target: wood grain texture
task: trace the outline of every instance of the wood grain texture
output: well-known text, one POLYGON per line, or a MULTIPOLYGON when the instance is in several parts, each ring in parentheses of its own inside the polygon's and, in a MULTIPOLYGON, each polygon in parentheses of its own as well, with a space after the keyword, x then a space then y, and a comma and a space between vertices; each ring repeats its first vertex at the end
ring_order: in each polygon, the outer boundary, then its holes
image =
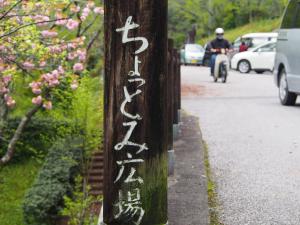
MULTIPOLYGON (((131 122, 121 113, 120 107, 125 98, 123 88, 127 87, 129 92, 133 93, 138 89, 142 90, 142 94, 135 97, 131 103, 126 105, 126 111, 134 114, 139 113, 143 118, 138 124, 133 133, 131 140, 137 143, 147 143, 149 150, 139 155, 146 161, 143 165, 138 167, 138 175, 144 179, 144 184, 141 191, 143 206, 146 212, 142 224, 147 225, 156 225, 165 224, 167 220, 167 148, 168 121, 166 120, 168 113, 166 105, 167 99, 167 6, 167 0, 105 0, 105 117, 104 152, 105 156, 104 195, 104 223, 111 225, 132 225, 133 221, 127 221, 113 218, 116 212, 114 205, 118 200, 118 194, 119 190, 129 191, 122 183, 113 184, 119 170, 116 161, 126 159, 126 153, 136 151, 131 147, 127 147, 125 151, 115 151, 113 147, 123 139, 128 129, 121 125, 125 122, 131 122), (141 77, 147 82, 144 86, 137 88, 136 84, 128 82, 128 73, 134 69, 134 53, 140 46, 140 42, 122 44, 122 35, 114 30, 124 26, 128 16, 133 16, 133 21, 141 26, 129 32, 129 37, 146 37, 149 43, 148 49, 139 55, 141 77)), ((128 168, 124 170, 124 174, 129 174, 128 168)))

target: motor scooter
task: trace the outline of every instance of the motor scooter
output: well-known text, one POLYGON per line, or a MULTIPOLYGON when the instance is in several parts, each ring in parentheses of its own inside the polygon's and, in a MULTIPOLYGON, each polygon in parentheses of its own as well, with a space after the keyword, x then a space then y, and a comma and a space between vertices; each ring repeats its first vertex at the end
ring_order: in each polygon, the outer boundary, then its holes
POLYGON ((228 75, 229 67, 229 60, 228 58, 226 49, 216 49, 216 52, 219 53, 216 58, 214 72, 213 76, 214 80, 214 82, 217 82, 219 78, 224 83, 226 83, 228 75))

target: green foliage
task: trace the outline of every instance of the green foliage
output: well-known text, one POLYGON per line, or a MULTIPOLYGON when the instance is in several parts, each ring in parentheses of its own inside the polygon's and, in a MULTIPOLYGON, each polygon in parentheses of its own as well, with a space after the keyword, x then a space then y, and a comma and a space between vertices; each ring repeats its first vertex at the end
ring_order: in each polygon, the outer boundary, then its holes
POLYGON ((39 174, 31 189, 27 193, 23 204, 24 218, 25 223, 29 225, 47 225, 54 224, 53 221, 57 216, 63 205, 63 197, 66 195, 70 195, 74 181, 80 170, 80 163, 82 156, 82 141, 80 140, 66 139, 68 140, 62 140, 53 145, 39 174))
MULTIPOLYGON (((42 159, 46 155, 48 150, 57 139, 62 138, 75 132, 73 125, 65 121, 59 120, 61 121, 50 118, 37 117, 32 120, 27 126, 21 137, 21 138, 16 147, 16 151, 14 161, 19 161, 25 158, 33 156, 37 159, 42 159)), ((4 134, 3 138, 7 141, 0 141, 0 154, 3 155, 7 148, 9 138, 12 136, 20 121, 20 118, 13 118, 8 121, 4 130, 4 134)))
POLYGON ((82 128, 84 139, 84 145, 86 152, 84 152, 88 155, 93 151, 98 149, 102 145, 103 129, 103 92, 103 83, 99 77, 93 78, 86 76, 81 79, 80 85, 75 93, 73 98, 71 115, 73 119, 73 123, 78 127, 82 128))
POLYGON ((67 136, 72 132, 81 135, 84 140, 84 147, 86 156, 88 156, 94 151, 100 148, 102 144, 103 130, 103 83, 101 80, 100 76, 96 77, 91 77, 87 71, 86 75, 81 78, 79 88, 75 91, 64 91, 60 92, 59 90, 54 94, 60 103, 55 106, 54 110, 41 112, 39 113, 39 117, 50 118, 54 121, 64 121, 68 124, 72 124, 72 129, 61 127, 61 131, 62 137, 67 136))
POLYGON ((270 20, 281 17, 288 0, 208 0, 169 0, 169 36, 175 40, 177 47, 181 46, 184 42, 187 36, 187 32, 191 30, 193 25, 197 25, 197 38, 200 39, 211 35, 217 27, 224 27, 226 30, 236 28, 255 21, 266 20, 270 20))
POLYGON ((85 185, 86 186, 82 187, 84 182, 83 181, 82 177, 78 176, 76 179, 76 183, 75 190, 73 193, 72 197, 66 196, 64 196, 64 199, 65 207, 61 212, 62 215, 70 218, 68 225, 97 225, 98 215, 93 215, 90 211, 92 204, 96 201, 100 201, 101 199, 102 198, 94 199, 96 198, 88 195, 89 189, 89 187, 85 185))
MULTIPOLYGON (((245 34, 255 32, 272 32, 279 28, 281 19, 275 19, 273 20, 263 20, 256 22, 251 23, 237 28, 231 30, 227 30, 225 34, 225 38, 229 40, 231 42, 235 41, 236 39, 237 38, 245 34)), ((215 35, 214 35, 209 36, 209 37, 201 39, 199 42, 203 45, 215 38, 215 35)))
POLYGON ((1 169, 0 174, 0 225, 23 225, 23 217, 22 204, 25 194, 26 190, 31 186, 41 165, 32 159, 28 160, 9 164, 1 169))

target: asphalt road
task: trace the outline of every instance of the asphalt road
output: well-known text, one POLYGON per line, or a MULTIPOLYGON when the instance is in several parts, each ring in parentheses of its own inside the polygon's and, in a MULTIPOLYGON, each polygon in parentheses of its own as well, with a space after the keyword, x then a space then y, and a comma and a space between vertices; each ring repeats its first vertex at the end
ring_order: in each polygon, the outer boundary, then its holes
POLYGON ((217 187, 218 196, 220 205, 219 210, 221 221, 226 225, 300 225, 300 104, 294 107, 285 107, 280 105, 277 95, 278 91, 274 84, 272 74, 261 75, 253 74, 244 75, 231 71, 227 84, 213 83, 207 68, 199 67, 182 67, 182 76, 183 108, 189 113, 199 117, 204 139, 208 143, 212 171, 217 187))

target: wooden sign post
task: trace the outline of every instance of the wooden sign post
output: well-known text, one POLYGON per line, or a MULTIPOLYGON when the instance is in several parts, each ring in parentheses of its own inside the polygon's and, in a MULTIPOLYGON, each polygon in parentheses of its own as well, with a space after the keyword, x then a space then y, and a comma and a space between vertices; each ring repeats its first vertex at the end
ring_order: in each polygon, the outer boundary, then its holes
POLYGON ((105 165, 104 204, 103 208, 104 218, 103 224, 112 225, 162 225, 167 223, 167 179, 168 149, 168 109, 166 105, 168 95, 167 88, 167 0, 105 0, 105 115, 105 165))

